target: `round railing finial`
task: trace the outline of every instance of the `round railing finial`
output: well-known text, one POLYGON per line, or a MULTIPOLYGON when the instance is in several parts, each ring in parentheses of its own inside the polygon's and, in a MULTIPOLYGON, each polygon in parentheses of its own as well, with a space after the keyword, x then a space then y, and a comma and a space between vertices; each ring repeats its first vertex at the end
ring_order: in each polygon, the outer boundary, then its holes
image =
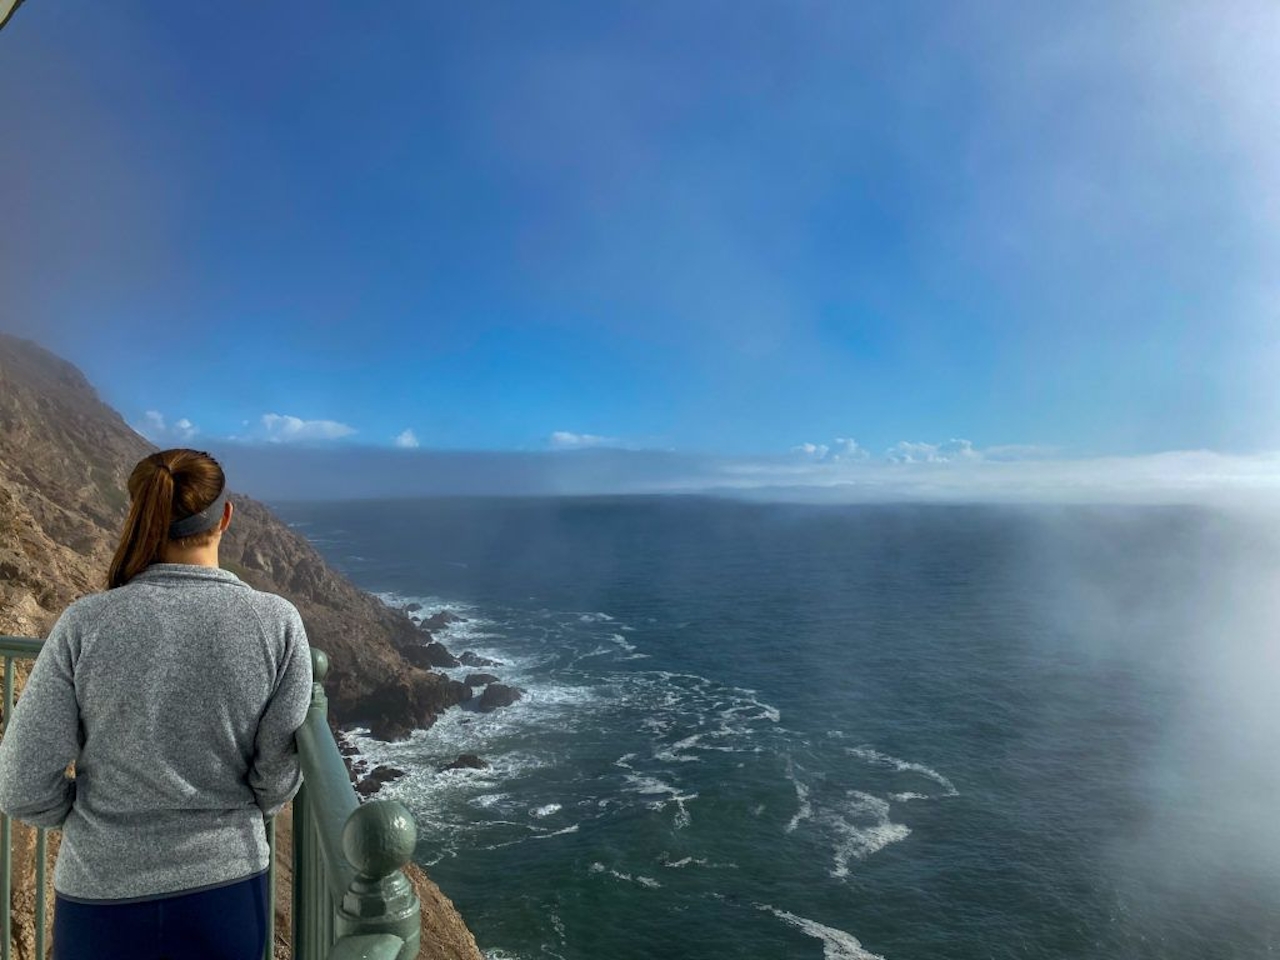
POLYGON ((327 675, 329 668, 329 659, 326 653, 322 650, 312 647, 310 650, 314 682, 318 683, 322 683, 327 675))
POLYGON ((376 800, 364 804, 355 810, 347 820, 343 830, 342 841, 343 851, 348 861, 362 877, 372 879, 387 877, 410 862, 417 840, 416 825, 408 810, 397 800, 376 800))

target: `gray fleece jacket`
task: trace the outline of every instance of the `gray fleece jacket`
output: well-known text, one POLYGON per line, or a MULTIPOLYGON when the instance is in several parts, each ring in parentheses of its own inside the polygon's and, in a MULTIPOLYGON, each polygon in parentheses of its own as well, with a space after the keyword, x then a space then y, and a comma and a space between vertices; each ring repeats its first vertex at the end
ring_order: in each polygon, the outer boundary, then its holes
POLYGON ((252 589, 228 571, 192 565, 154 564, 122 587, 75 601, 54 625, 0 740, 0 810, 19 820, 64 831, 53 880, 58 894, 73 900, 140 900, 220 886, 260 873, 269 865, 263 816, 272 816, 297 792, 301 781, 294 734, 306 716, 312 685, 310 654, 299 612, 285 598, 252 589), (68 779, 63 771, 74 759, 76 777, 68 779))

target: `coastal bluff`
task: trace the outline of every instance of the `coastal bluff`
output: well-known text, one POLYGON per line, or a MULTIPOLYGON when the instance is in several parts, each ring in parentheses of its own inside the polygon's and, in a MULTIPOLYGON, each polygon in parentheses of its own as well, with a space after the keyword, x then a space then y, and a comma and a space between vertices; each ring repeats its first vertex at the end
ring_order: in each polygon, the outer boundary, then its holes
MULTIPOLYGON (((0 333, 0 634, 45 636, 61 611, 76 598, 100 590, 127 508, 126 480, 135 462, 157 448, 133 430, 116 411, 105 404, 78 368, 30 341, 0 333)), ((466 686, 415 664, 410 657, 432 638, 400 611, 391 609, 327 566, 316 550, 257 501, 233 493, 236 514, 221 547, 221 564, 251 585, 285 596, 299 608, 311 643, 328 653, 332 667, 326 681, 331 725, 362 724, 382 739, 397 739, 431 725, 440 713, 472 695, 466 686)), ((406 870, 423 905, 423 942, 419 960, 482 960, 474 939, 449 899, 415 865, 406 870)), ((34 832, 14 824, 14 957, 34 958, 33 924, 34 832)), ((289 811, 276 820, 279 845, 276 956, 286 957, 291 880, 289 811)), ((20 691, 29 665, 18 666, 15 679, 20 691)), ((50 834, 51 857, 60 835, 50 834)))

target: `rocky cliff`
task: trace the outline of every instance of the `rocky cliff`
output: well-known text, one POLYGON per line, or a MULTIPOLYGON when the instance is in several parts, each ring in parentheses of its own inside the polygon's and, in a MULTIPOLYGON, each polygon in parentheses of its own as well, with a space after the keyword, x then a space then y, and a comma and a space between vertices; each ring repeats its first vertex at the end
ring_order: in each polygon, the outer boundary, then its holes
MULTIPOLYGON (((78 369, 33 343, 0 334, 0 634, 43 636, 64 607, 75 598, 101 589, 127 505, 126 480, 133 465, 155 447, 131 429, 118 413, 103 403, 78 369)), ((222 565, 254 586, 287 596, 300 610, 312 644, 328 652, 332 666, 326 682, 334 723, 366 722, 376 736, 393 739, 430 725, 441 711, 471 695, 467 687, 422 668, 421 646, 430 639, 401 612, 391 610, 327 567, 316 551, 258 502, 235 494, 236 513, 220 550, 222 565)), ((424 933, 423 959, 480 960, 474 941, 449 901, 417 870, 411 871, 424 906, 424 933)), ((30 890, 23 902, 20 882, 13 904, 30 931, 30 890)), ((19 950, 30 949, 29 935, 15 940, 19 950)), ((290 862, 286 856, 279 866, 287 872, 290 862)))

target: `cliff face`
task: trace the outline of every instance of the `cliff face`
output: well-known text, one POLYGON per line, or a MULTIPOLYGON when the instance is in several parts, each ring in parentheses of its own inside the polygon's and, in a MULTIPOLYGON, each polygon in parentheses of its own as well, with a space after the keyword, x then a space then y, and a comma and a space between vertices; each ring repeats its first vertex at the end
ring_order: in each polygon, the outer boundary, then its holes
POLYGON ((76 368, 28 342, 0 335, 0 631, 41 636, 62 608, 78 596, 100 589, 127 506, 126 478, 133 464, 153 448, 102 402, 76 368))
MULTIPOLYGON (((64 607, 79 596, 100 590, 127 510, 126 480, 134 463, 156 448, 133 431, 116 412, 102 402, 82 374, 73 366, 31 342, 0 334, 0 634, 43 636, 64 607)), ((333 723, 364 722, 385 739, 406 736, 413 728, 429 726, 440 712, 470 696, 466 687, 420 667, 422 645, 430 639, 401 613, 390 609, 327 567, 317 552, 258 502, 233 494, 236 511, 221 548, 221 564, 255 587, 282 594, 298 606, 312 644, 326 651, 332 664, 326 683, 333 723)), ((450 931, 425 945, 421 957, 480 960, 474 942, 451 903, 420 872, 410 871, 424 906, 424 928, 450 931)))

